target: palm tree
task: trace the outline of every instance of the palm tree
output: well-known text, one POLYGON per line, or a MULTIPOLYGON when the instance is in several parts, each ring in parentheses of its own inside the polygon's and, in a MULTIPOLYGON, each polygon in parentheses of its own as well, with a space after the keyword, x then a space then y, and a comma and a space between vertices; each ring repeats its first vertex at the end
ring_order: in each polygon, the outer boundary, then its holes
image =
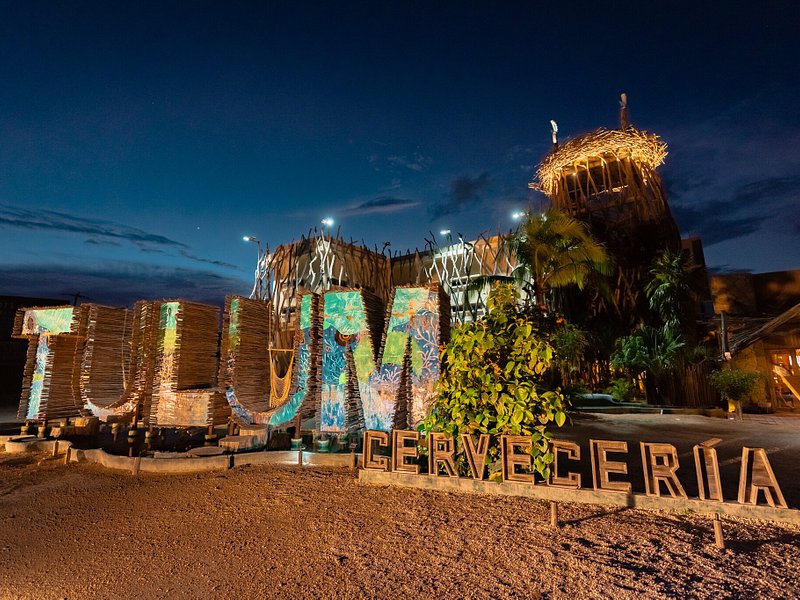
POLYGON ((672 376, 681 363, 681 352, 686 344, 678 333, 666 328, 660 328, 643 325, 629 336, 619 338, 617 349, 611 359, 612 367, 624 369, 632 376, 636 376, 643 372, 646 374, 645 383, 649 400, 656 399, 660 400, 674 396, 674 382, 672 376))
POLYGON ((688 263, 688 256, 683 252, 674 252, 668 249, 654 261, 650 274, 653 278, 645 285, 645 292, 649 301, 650 308, 659 315, 665 327, 674 332, 685 331, 688 325, 687 321, 692 315, 692 303, 696 297, 694 281, 694 274, 688 263))
POLYGON ((604 246, 593 237, 584 223, 556 209, 552 208, 537 216, 530 216, 508 240, 508 244, 518 264, 508 277, 483 278, 482 285, 487 280, 512 280, 533 295, 533 300, 540 305, 545 305, 548 292, 553 289, 575 285, 581 290, 599 275, 609 275, 612 270, 612 264, 604 246))

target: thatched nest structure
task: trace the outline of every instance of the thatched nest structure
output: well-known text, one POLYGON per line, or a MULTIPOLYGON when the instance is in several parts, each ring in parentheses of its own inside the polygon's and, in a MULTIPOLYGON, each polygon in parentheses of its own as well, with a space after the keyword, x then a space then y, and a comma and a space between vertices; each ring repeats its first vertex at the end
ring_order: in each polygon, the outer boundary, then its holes
POLYGON ((666 145, 657 135, 638 130, 632 127, 610 130, 603 128, 569 140, 544 158, 536 173, 536 181, 529 186, 533 188, 539 189, 549 196, 553 195, 558 187, 558 179, 581 170, 585 171, 600 164, 628 159, 653 171, 663 163, 667 154, 666 145))

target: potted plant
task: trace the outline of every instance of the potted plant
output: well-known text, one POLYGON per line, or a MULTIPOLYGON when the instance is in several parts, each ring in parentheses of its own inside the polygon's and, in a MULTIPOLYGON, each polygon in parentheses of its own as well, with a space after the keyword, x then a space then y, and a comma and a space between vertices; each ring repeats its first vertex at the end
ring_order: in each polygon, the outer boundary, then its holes
POLYGON ((734 369, 723 369, 713 373, 709 377, 710 384, 719 392, 723 399, 728 402, 728 412, 731 413, 735 412, 737 419, 742 420, 742 402, 749 398, 757 383, 761 378, 761 374, 757 372, 734 369))

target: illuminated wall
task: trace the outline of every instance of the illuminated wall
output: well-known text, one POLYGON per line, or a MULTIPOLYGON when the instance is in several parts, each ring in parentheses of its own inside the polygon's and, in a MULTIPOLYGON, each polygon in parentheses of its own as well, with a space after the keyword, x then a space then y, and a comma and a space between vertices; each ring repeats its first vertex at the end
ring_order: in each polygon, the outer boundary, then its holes
POLYGON ((18 311, 13 337, 28 338, 29 345, 27 362, 25 366, 18 418, 22 420, 33 420, 59 417, 77 414, 76 395, 72 377, 72 372, 77 340, 76 336, 80 321, 73 306, 52 308, 29 308, 18 311))
POLYGON ((290 421, 301 407, 317 406, 318 429, 323 432, 339 433, 358 428, 389 430, 398 418, 401 426, 419 423, 424 417, 435 396, 439 369, 439 348, 449 324, 449 305, 436 286, 397 287, 393 293, 389 310, 384 314, 375 298, 359 290, 326 292, 323 298, 320 357, 314 351, 312 294, 304 296, 301 305, 301 332, 297 345, 298 365, 297 391, 290 402, 272 416, 270 424, 277 425, 290 421), (377 358, 375 334, 382 320, 384 324, 382 350, 377 358), (318 378, 319 390, 314 389, 318 378))

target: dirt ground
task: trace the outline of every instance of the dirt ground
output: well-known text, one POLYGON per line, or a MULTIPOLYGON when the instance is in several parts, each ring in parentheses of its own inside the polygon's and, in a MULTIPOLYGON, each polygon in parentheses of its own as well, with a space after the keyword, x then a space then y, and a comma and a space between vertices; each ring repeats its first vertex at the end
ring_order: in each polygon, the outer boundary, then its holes
POLYGON ((800 529, 732 518, 724 521, 728 550, 716 550, 708 517, 562 504, 563 526, 555 531, 548 526, 548 504, 530 499, 464 495, 362 485, 350 470, 269 466, 187 476, 129 475, 90 465, 66 465, 44 457, 0 454, 0 598, 199 598, 228 596, 246 598, 370 597, 527 598, 791 597, 800 595, 800 529))

